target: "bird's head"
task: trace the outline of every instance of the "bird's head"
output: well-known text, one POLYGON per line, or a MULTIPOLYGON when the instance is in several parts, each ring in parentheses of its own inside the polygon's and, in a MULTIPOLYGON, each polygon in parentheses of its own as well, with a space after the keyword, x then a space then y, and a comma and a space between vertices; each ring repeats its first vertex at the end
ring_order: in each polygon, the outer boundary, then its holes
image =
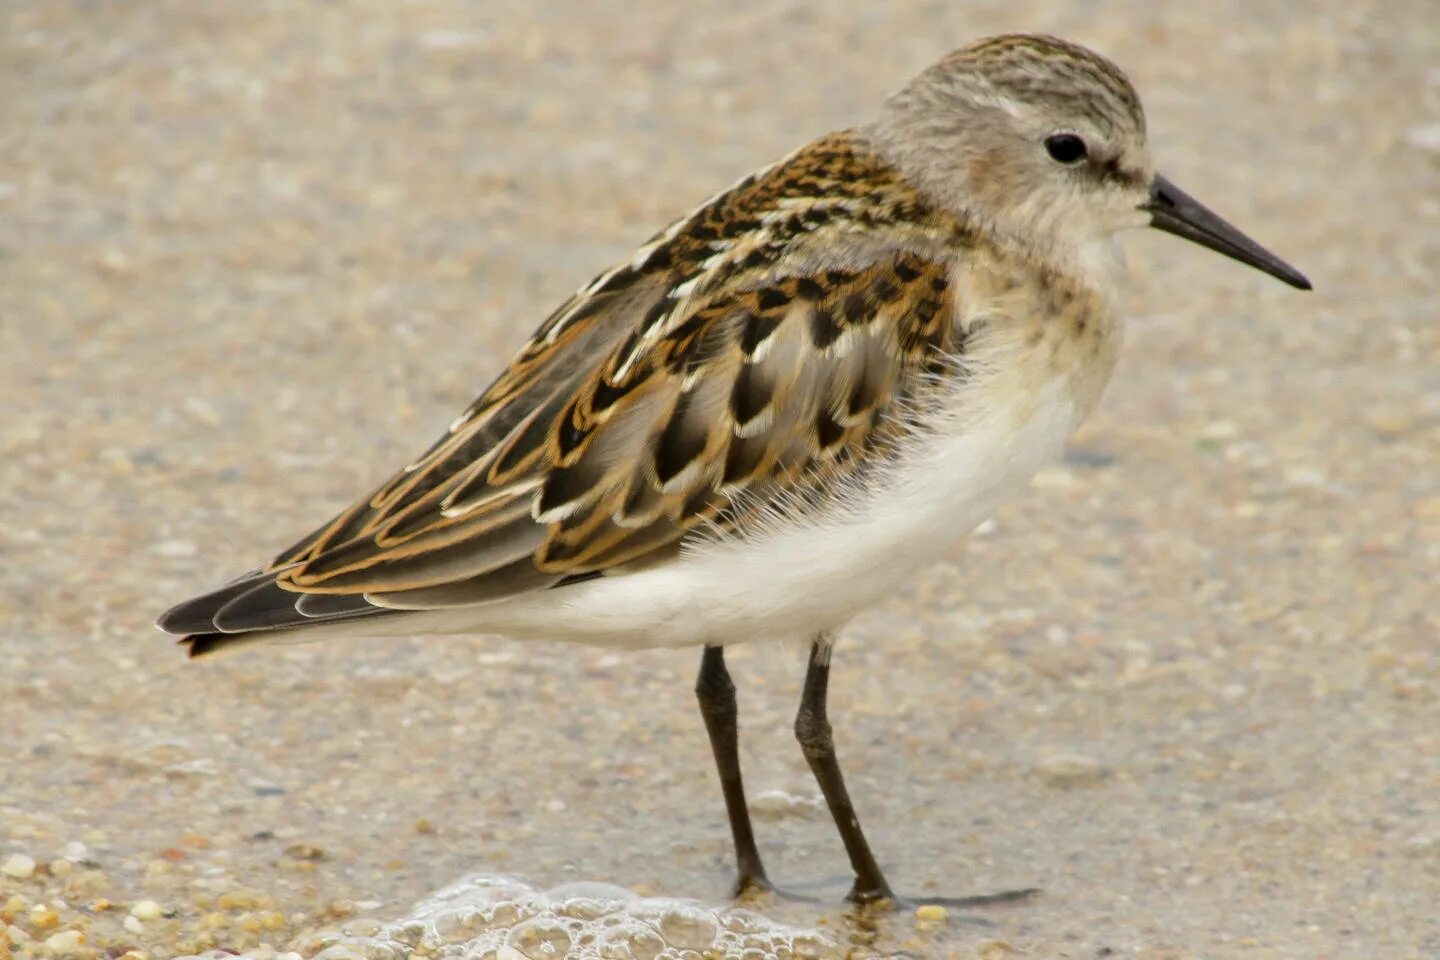
POLYGON ((1043 258, 1082 263, 1119 230, 1149 225, 1189 239, 1268 273, 1296 287, 1310 289, 1305 277, 1156 174, 1147 144, 1144 112, 1132 84, 1114 64, 1086 48, 1048 36, 1008 35, 984 40, 953 53, 918 76, 890 100, 871 133, 882 150, 933 199, 983 230, 1036 251, 1043 258))

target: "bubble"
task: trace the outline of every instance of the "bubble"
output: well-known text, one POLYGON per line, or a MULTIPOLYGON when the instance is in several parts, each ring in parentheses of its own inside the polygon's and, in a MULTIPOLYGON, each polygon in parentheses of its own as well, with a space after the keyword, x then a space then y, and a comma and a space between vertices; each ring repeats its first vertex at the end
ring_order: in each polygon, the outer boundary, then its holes
POLYGON ((716 939, 718 925, 711 911, 683 904, 677 904, 664 913, 659 922, 660 934, 671 947, 682 949, 701 949, 713 945, 716 939))
POLYGON ((518 952, 517 960, 562 960, 570 955, 571 938, 564 925, 551 918, 539 918, 526 921, 510 929, 504 945, 518 952))
POLYGON ((666 943, 657 931, 643 923, 632 920, 621 920, 617 924, 605 927, 597 938, 594 955, 597 960, 655 960, 666 948, 666 943))
POLYGON ((599 882, 568 883, 543 892, 512 878, 477 875, 452 883, 418 903, 409 916, 387 923, 360 918, 339 929, 304 938, 291 948, 317 960, 408 960, 417 954, 435 960, 709 960, 713 958, 838 960, 846 953, 822 931, 784 927, 753 911, 726 907, 713 908, 694 901, 665 898, 643 898, 623 888, 599 882))

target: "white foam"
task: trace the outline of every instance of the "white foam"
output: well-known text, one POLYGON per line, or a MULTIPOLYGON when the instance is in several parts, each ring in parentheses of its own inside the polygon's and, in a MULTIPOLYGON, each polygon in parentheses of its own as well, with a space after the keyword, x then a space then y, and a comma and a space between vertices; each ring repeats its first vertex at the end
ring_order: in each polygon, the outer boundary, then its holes
MULTIPOLYGON (((352 920, 339 930, 305 937, 291 948, 315 960, 406 960, 418 954, 431 960, 688 960, 692 958, 735 958, 739 960, 837 960, 845 954, 838 943, 820 931, 785 927, 749 910, 729 907, 717 908, 694 901, 665 898, 644 898, 617 886, 595 882, 571 883, 543 892, 512 878, 476 874, 451 884, 419 903, 408 917, 388 923, 352 920)), ((268 949, 263 957, 278 960, 268 949)))

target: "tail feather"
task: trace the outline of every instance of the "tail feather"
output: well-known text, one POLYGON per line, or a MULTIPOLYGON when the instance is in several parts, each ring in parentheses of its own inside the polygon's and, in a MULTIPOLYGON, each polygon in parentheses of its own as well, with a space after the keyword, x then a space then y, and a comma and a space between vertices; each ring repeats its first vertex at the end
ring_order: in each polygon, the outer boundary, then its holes
POLYGON ((205 656, 219 649, 235 649, 252 643, 276 640, 308 625, 344 624, 359 620, 393 615, 398 612, 372 604, 359 595, 309 595, 286 590, 276 582, 277 571, 264 572, 254 571, 220 588, 172 607, 158 618, 156 624, 161 630, 178 636, 192 658, 205 656))
POLYGON ((177 643, 187 648, 187 656, 192 659, 207 656, 223 649, 229 651, 270 639, 265 632, 246 634, 234 634, 208 633, 194 634, 180 638, 177 643))
POLYGON ((273 582, 274 575, 253 571, 217 589, 185 601, 168 609, 157 619, 156 624, 159 629, 172 634, 204 633, 215 630, 214 618, 216 613, 229 602, 262 583, 273 582))

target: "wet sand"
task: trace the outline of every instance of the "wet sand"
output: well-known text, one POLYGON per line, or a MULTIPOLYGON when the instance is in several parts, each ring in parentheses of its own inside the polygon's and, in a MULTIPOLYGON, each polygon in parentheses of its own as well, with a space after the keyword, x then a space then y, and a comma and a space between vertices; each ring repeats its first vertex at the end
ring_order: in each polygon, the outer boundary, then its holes
MULTIPOLYGON (((170 956, 209 949, 312 954, 350 926, 358 953, 437 890, 469 876, 514 876, 542 891, 584 881, 724 908, 731 871, 723 808, 691 689, 698 651, 615 653, 483 638, 275 646, 193 665, 149 626, 159 609, 261 561, 429 443, 561 298, 708 194, 813 136, 869 117, 884 95, 948 49, 1002 29, 1046 29, 1099 47, 1131 73, 1149 110, 1152 143, 1167 176, 1309 273, 1318 290, 1308 295, 1153 231, 1129 239, 1132 320, 1116 382, 1067 459, 906 592, 847 628, 835 661, 831 714, 861 816, 897 888, 920 895, 1042 887, 1037 899, 969 919, 857 918, 834 906, 761 899, 745 904, 823 956, 1440 958, 1440 75, 1440 22, 1432 3, 1155 3, 671 4, 494 3, 136 4, 10 2, 0 16, 0 618, 0 956, 170 956)), ((740 646, 730 655, 741 698, 744 767, 760 806, 759 839, 777 880, 838 900, 846 860, 790 731, 804 651, 740 646)))

